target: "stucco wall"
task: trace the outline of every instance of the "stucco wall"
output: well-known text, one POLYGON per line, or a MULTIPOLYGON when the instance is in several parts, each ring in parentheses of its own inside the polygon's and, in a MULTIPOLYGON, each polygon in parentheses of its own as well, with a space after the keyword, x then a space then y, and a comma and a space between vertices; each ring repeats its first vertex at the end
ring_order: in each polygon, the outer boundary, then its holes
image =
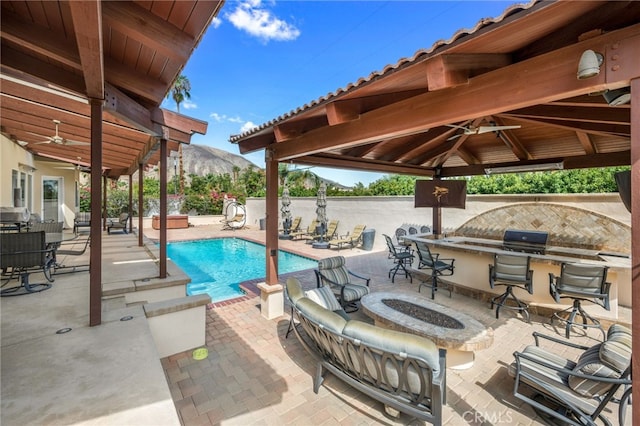
MULTIPOLYGON (((352 230, 356 224, 361 223, 376 230, 374 249, 385 250, 385 244, 381 234, 393 235, 396 229, 404 223, 432 226, 432 208, 415 208, 413 196, 395 196, 393 197, 327 197, 327 215, 329 219, 339 219, 338 233, 343 234, 352 230)), ((517 203, 550 203, 587 210, 627 225, 631 226, 631 216, 624 206, 617 193, 610 194, 586 194, 548 195, 544 194, 526 195, 468 195, 466 209, 442 209, 443 232, 452 232, 471 219, 487 211, 517 203)), ((292 216, 301 216, 304 227, 316 216, 315 196, 303 198, 293 198, 290 208, 292 216)), ((259 219, 265 217, 265 198, 249 198, 247 202, 247 226, 259 227, 259 219)))

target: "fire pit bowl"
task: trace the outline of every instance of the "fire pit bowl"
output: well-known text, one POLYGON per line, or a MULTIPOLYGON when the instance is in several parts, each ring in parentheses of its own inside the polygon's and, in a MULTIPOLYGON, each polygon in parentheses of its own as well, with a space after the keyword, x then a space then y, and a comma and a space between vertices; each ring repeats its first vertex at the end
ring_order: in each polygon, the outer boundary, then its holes
POLYGON ((365 314, 374 320, 374 325, 419 335, 431 340, 439 347, 447 349, 447 368, 462 369, 472 367, 475 356, 474 351, 485 349, 491 346, 493 342, 493 330, 484 326, 478 321, 463 313, 435 303, 428 299, 417 294, 386 292, 375 292, 364 296, 361 300, 362 307, 365 314))

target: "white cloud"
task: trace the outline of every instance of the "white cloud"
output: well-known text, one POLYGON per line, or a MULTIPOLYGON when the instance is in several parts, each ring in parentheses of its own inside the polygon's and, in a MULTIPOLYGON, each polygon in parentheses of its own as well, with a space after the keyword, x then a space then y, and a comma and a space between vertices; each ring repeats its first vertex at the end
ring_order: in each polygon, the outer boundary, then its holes
POLYGON ((246 122, 240 129, 240 133, 243 133, 248 131, 256 127, 258 127, 256 124, 250 121, 246 122))
POLYGON ((218 17, 217 16, 213 18, 211 22, 211 26, 213 26, 213 28, 217 28, 222 24, 222 20, 218 17))
POLYGON ((208 116, 217 122, 221 122, 225 120, 226 116, 224 114, 222 115, 219 114, 214 112, 215 113, 212 113, 208 116))
POLYGON ((274 40, 285 41, 294 40, 300 35, 300 31, 293 25, 286 22, 273 15, 271 10, 265 9, 260 0, 247 0, 249 1, 240 2, 233 12, 224 15, 235 27, 261 39, 265 41, 274 40))
POLYGON ((185 109, 189 110, 192 109, 197 109, 197 104, 188 100, 184 100, 181 104, 184 108, 185 109))
POLYGON ((228 120, 229 122, 236 123, 242 123, 245 121, 240 118, 241 117, 235 116, 237 117, 229 117, 228 120))

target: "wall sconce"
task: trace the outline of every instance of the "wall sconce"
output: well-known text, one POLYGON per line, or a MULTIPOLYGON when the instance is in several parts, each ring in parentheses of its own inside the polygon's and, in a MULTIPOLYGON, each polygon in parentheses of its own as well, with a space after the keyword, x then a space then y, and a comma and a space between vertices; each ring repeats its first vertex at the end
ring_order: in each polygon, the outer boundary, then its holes
POLYGON ((609 106, 616 106, 625 104, 630 102, 631 96, 630 90, 631 89, 628 87, 612 90, 608 90, 603 93, 603 96, 607 102, 609 106))
POLYGON ((593 50, 585 50, 580 59, 578 68, 577 77, 579 80, 593 77, 599 74, 600 70, 600 66, 602 65, 604 59, 602 54, 594 52, 593 50))

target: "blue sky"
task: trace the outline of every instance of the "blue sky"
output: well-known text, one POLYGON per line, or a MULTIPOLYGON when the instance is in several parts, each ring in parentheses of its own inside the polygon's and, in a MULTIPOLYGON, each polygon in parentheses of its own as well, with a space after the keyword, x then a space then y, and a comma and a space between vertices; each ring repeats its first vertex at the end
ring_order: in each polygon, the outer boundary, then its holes
MULTIPOLYGON (((498 17, 513 1, 262 1, 258 0, 240 1, 227 0, 217 17, 208 29, 183 71, 191 83, 191 98, 180 105, 181 113, 209 122, 207 135, 194 135, 192 143, 211 146, 239 154, 238 146, 228 141, 229 137, 269 121, 370 74, 413 54, 420 49, 430 49, 437 40, 448 40, 460 29, 471 29, 480 19, 498 17)), ((380 174, 321 168, 312 169, 321 176, 349 186, 361 181, 365 186, 384 175, 380 174)), ((264 150, 245 155, 245 158, 264 168, 264 150)), ((166 99, 162 106, 175 111, 175 102, 166 99)))

